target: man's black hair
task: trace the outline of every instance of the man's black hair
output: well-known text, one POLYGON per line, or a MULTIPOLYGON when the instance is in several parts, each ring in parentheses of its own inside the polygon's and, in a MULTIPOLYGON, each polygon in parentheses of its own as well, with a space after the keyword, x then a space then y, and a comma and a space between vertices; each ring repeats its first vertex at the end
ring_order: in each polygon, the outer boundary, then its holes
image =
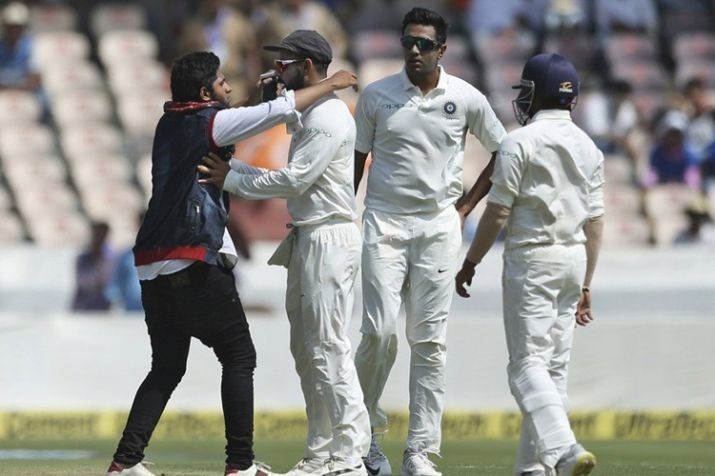
POLYGON ((217 73, 220 65, 220 60, 216 55, 210 52, 192 52, 178 58, 174 63, 172 67, 170 85, 173 101, 181 102, 192 101, 199 101, 201 87, 205 88, 211 93, 213 89, 213 84, 217 77, 217 73))
POLYGON ((432 10, 419 7, 415 7, 407 13, 403 19, 402 28, 403 36, 408 24, 430 25, 434 27, 436 32, 436 39, 438 43, 443 44, 446 42, 447 36, 448 25, 445 19, 438 13, 432 10))

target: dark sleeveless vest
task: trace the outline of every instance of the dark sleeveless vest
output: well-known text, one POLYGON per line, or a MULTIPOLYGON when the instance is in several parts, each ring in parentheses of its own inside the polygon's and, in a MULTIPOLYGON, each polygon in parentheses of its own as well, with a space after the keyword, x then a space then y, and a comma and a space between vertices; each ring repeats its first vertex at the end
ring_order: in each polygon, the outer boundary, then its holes
POLYGON ((154 138, 152 156, 152 194, 144 220, 139 230, 133 251, 136 265, 143 265, 162 260, 179 259, 193 259, 217 265, 227 219, 228 195, 212 185, 199 184, 197 166, 209 151, 215 152, 225 160, 229 160, 233 152, 233 146, 219 147, 213 142, 211 132, 214 116, 223 106, 217 102, 178 103, 168 101, 164 107, 164 114, 158 123, 154 138))

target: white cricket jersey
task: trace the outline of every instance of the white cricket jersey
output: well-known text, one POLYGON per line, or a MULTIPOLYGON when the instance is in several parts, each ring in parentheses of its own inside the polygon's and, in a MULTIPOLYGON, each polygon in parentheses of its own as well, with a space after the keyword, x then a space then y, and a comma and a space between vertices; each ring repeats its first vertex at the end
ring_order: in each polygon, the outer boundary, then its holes
POLYGON ((537 113, 529 124, 508 134, 501 143, 491 179, 492 185, 488 198, 488 202, 510 207, 511 211, 507 224, 508 231, 505 244, 505 249, 534 244, 569 244, 586 242, 583 226, 588 219, 601 216, 604 212, 603 186, 604 182, 603 155, 586 133, 573 123, 570 112, 565 110, 545 110, 537 113))
POLYGON ((476 136, 488 151, 496 151, 506 132, 483 94, 468 83, 447 73, 440 66, 440 77, 436 88, 424 95, 409 79, 405 70, 370 84, 362 93, 357 105, 355 117, 357 129, 356 150, 363 153, 372 152, 365 203, 365 207, 389 213, 408 214, 440 211, 454 204, 461 195, 463 188, 462 174, 464 149, 467 131, 476 136))
POLYGON ((352 221, 357 217, 354 193, 354 165, 355 123, 346 104, 334 95, 328 95, 302 113, 301 123, 293 123, 289 129, 292 135, 287 167, 258 174, 249 170, 243 174, 231 169, 224 183, 224 190, 251 199, 282 197, 287 199, 287 207, 295 226, 321 223, 336 218, 352 221))
MULTIPOLYGON (((293 91, 289 90, 275 100, 250 107, 229 108, 218 111, 209 125, 211 137, 215 144, 220 147, 234 144, 239 141, 264 131, 278 124, 290 121, 299 120, 300 114, 295 108, 295 97, 293 91)), ((149 280, 154 279, 160 275, 172 274, 182 270, 193 264, 195 260, 181 259, 159 261, 143 265, 137 266, 137 273, 140 280, 149 280)), ((235 247, 226 228, 224 232, 221 253, 237 256, 235 247)), ((231 162, 232 167, 243 167, 240 163, 231 162)))

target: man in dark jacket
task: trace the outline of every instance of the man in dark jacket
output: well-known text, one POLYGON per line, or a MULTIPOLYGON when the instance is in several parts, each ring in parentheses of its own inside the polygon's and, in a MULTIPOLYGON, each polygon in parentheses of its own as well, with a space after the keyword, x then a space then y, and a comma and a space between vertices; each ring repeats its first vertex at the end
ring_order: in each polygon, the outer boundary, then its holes
POLYGON ((221 389, 227 444, 226 475, 263 476, 272 474, 253 463, 253 374, 256 356, 246 319, 230 269, 235 262, 235 249, 226 231, 228 200, 218 187, 199 183, 196 169, 203 156, 213 151, 225 160, 230 159, 236 142, 283 122, 298 118, 299 113, 325 94, 356 84, 355 76, 342 70, 321 84, 295 92, 289 91, 275 100, 252 107, 229 108, 231 88, 220 71, 218 58, 208 51, 184 55, 173 64, 171 75, 172 100, 164 105, 165 113, 157 125, 152 155, 152 196, 134 248, 135 261, 142 289, 142 298, 152 349, 152 368, 138 390, 108 475, 152 476, 142 463, 145 448, 170 396, 185 373, 191 336, 214 350, 223 368, 221 389))

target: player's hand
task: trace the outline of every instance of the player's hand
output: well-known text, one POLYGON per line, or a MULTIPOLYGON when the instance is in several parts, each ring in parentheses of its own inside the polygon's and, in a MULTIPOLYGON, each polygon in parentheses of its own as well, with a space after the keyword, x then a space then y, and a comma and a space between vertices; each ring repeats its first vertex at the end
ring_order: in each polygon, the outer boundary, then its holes
POLYGON ((594 320, 591 307, 591 295, 589 289, 582 290, 580 298, 577 305, 576 316, 576 320, 577 324, 581 326, 585 326, 594 320))
POLYGON ((352 73, 345 70, 339 70, 339 71, 331 75, 327 80, 333 89, 334 90, 339 90, 351 87, 357 92, 357 84, 358 84, 356 75, 352 73))
POLYGON ((455 277, 455 281, 456 291, 458 295, 465 298, 470 297, 470 295, 467 291, 465 285, 467 286, 471 285, 473 278, 475 274, 475 265, 469 261, 465 260, 463 263, 462 267, 455 277))
POLYGON ((211 184, 222 190, 226 176, 231 169, 229 162, 221 159, 217 154, 211 152, 202 158, 202 164, 197 166, 197 170, 201 173, 207 176, 198 180, 202 184, 211 184))

